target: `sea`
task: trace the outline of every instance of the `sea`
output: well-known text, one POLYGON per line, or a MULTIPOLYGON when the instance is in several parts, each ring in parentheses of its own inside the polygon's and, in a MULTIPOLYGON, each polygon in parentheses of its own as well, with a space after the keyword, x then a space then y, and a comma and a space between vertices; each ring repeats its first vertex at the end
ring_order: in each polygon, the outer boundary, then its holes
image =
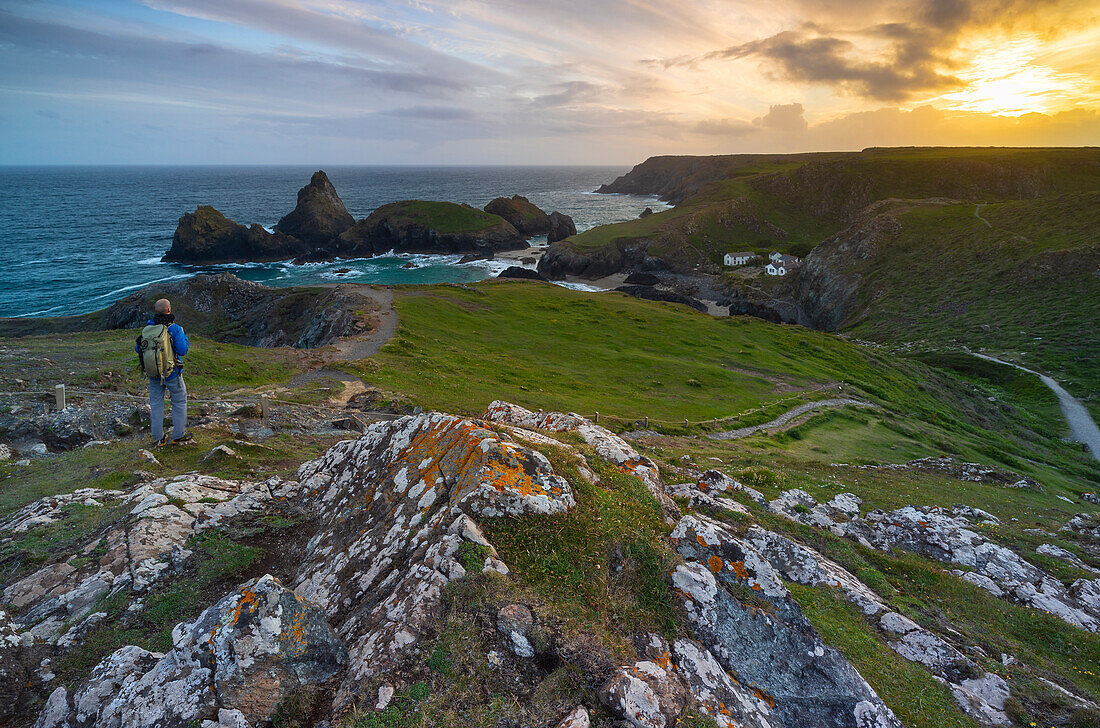
MULTIPOLYGON (((512 262, 500 260, 459 263, 461 256, 398 255, 302 265, 287 262, 193 266, 160 261, 170 244, 180 216, 203 204, 212 205, 233 220, 246 225, 256 222, 270 229, 295 206, 298 189, 307 184, 316 167, 295 166, 102 166, 94 167, 0 167, 0 317, 75 315, 99 309, 146 285, 183 279, 204 272, 229 271, 242 278, 278 287, 336 281, 389 284, 418 284, 477 281, 495 276, 512 262)), ((579 232, 598 225, 634 219, 648 206, 656 212, 668 206, 650 196, 594 194, 595 189, 627 171, 625 167, 495 167, 338 166, 324 168, 351 214, 359 220, 385 203, 408 199, 452 201, 482 207, 495 197, 521 194, 546 211, 556 210, 573 217, 579 232)), ((545 244, 545 236, 531 239, 532 245, 545 244)))

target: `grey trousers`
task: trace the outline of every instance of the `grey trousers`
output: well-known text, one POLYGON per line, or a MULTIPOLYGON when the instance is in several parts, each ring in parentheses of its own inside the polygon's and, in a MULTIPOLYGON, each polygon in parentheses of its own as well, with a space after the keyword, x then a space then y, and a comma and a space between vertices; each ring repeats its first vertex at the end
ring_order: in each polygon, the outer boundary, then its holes
POLYGON ((163 423, 166 391, 170 396, 172 412, 172 439, 179 439, 185 433, 186 425, 186 386, 181 372, 178 376, 161 384, 160 379, 149 379, 149 397, 151 413, 151 426, 153 439, 159 441, 163 436, 163 423))

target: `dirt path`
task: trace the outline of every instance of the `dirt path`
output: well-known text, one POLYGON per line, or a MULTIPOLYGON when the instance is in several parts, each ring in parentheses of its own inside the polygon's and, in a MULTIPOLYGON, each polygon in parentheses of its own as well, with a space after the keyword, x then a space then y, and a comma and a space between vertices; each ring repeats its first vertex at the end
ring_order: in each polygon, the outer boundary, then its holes
POLYGON ((361 285, 357 287, 357 292, 374 302, 378 308, 372 313, 378 322, 371 331, 365 334, 337 339, 334 343, 337 352, 336 359, 342 361, 362 359, 372 356, 377 353, 381 346, 390 340, 396 332, 398 323, 398 315, 393 306, 393 289, 361 285))
POLYGON ((980 211, 984 204, 985 203, 981 203, 975 205, 974 215, 977 219, 981 220, 987 227, 992 228, 992 226, 990 222, 980 215, 980 211))
POLYGON ((707 435, 710 439, 726 440, 743 438, 763 430, 774 429, 782 427, 801 415, 816 409, 832 408, 844 406, 873 407, 876 406, 859 400, 847 398, 831 398, 813 402, 805 403, 794 408, 767 423, 707 435))
POLYGON ((973 356, 1012 367, 1038 376, 1044 384, 1054 392, 1058 398, 1062 412, 1067 421, 1074 439, 1085 444, 1095 459, 1100 460, 1100 429, 1085 406, 1052 378, 1048 376, 1014 363, 974 352, 970 352, 973 356))

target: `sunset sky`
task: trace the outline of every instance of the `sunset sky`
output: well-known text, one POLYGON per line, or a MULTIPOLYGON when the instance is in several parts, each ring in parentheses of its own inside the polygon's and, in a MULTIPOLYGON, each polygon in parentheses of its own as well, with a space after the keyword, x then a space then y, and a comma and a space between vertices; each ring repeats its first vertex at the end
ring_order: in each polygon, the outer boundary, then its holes
POLYGON ((930 2, 694 0, 394 0, 144 0, 0 0, 0 163, 633 164, 653 154, 807 151, 890 145, 1098 145, 1100 139, 1100 0, 1070 2, 953 0, 930 2))

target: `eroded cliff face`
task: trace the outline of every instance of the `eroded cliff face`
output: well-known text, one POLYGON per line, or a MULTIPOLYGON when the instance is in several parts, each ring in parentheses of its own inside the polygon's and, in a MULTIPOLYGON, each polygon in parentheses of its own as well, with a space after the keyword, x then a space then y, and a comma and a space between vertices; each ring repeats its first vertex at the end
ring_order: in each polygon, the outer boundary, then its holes
POLYGON ((155 300, 166 297, 171 300, 178 320, 187 332, 223 341, 267 348, 282 346, 313 348, 326 345, 335 339, 364 331, 370 326, 363 313, 372 311, 376 304, 354 289, 309 287, 274 288, 241 279, 229 273, 199 274, 189 279, 144 287, 104 310, 77 316, 40 319, 0 319, 0 334, 14 336, 113 329, 141 329, 150 318, 155 300))

